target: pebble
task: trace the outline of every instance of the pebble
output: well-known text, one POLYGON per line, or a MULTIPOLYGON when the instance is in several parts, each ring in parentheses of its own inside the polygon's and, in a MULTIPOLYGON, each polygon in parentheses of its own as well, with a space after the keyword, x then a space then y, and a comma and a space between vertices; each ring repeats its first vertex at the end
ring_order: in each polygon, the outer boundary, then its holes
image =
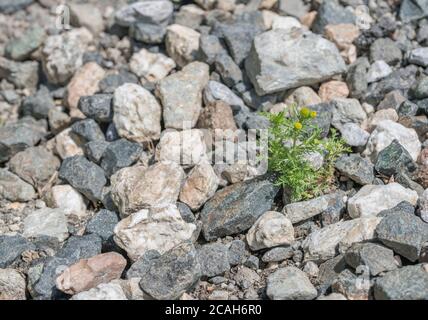
POLYGON ((81 138, 85 141, 88 141, 105 140, 105 138, 104 134, 98 124, 92 119, 85 119, 74 123, 71 127, 72 132, 79 136, 81 138))
POLYGON ((98 122, 107 123, 111 121, 113 117, 112 102, 112 94, 95 94, 93 95, 80 97, 78 104, 79 110, 86 116, 93 119, 98 122))
POLYGON ((74 133, 71 128, 67 128, 59 133, 55 136, 55 151, 61 158, 63 160, 70 157, 77 156, 82 156, 84 153, 82 148, 84 144, 84 140, 74 133))
POLYGON ((13 39, 8 42, 5 47, 5 56, 10 59, 17 61, 27 60, 31 54, 33 52, 41 46, 46 36, 44 29, 37 25, 27 30, 18 38, 13 39))
POLYGON ((416 170, 416 166, 412 158, 408 152, 397 140, 393 140, 389 146, 384 149, 379 153, 376 161, 375 166, 376 171, 384 175, 389 176, 396 175, 402 172, 407 173, 412 172, 416 170))
POLYGON ((28 237, 47 236, 56 238, 58 241, 62 242, 67 239, 69 235, 67 225, 67 221, 65 213, 62 209, 57 208, 57 209, 45 208, 34 211, 27 216, 23 221, 24 225, 23 236, 28 237))
POLYGON ((347 145, 354 147, 364 147, 367 143, 368 140, 370 136, 370 133, 363 129, 357 124, 353 123, 346 123, 340 128, 340 132, 343 138, 347 145))
POLYGON ((107 175, 110 176, 122 168, 131 166, 133 164, 139 159, 143 151, 142 147, 138 143, 131 142, 125 139, 120 139, 110 143, 106 148, 102 156, 100 165, 104 170, 107 175))
POLYGON ((20 258, 23 252, 29 250, 34 250, 35 246, 25 238, 18 234, 10 236, 6 235, 0 235, 0 268, 6 268, 20 258))
POLYGON ((91 161, 99 165, 101 158, 109 145, 109 142, 108 142, 104 140, 94 140, 86 143, 83 147, 85 156, 91 161))
POLYGON ((212 277, 224 274, 226 272, 230 269, 230 266, 228 258, 228 249, 225 245, 218 243, 213 243, 209 244, 202 245, 197 251, 197 255, 201 268, 201 276, 212 277))
POLYGON ((88 222, 86 228, 86 233, 98 235, 103 241, 107 241, 113 237, 114 233, 114 228, 119 221, 119 219, 116 213, 105 209, 102 209, 92 217, 88 222))
POLYGON ((265 253, 262 257, 262 261, 266 263, 273 262, 280 262, 289 259, 293 257, 293 249, 290 247, 278 247, 271 249, 265 253))
POLYGON ((416 48, 411 51, 408 60, 410 63, 418 65, 424 67, 428 66, 428 48, 416 48))
POLYGON ((244 242, 240 240, 234 240, 229 244, 228 253, 228 259, 229 263, 231 266, 235 266, 240 264, 243 262, 246 255, 246 247, 245 242, 244 242))
POLYGON ((392 69, 391 68, 386 62, 382 60, 378 60, 373 63, 370 67, 367 77, 367 82, 370 83, 378 81, 388 76, 392 73, 392 69))
POLYGON ((86 216, 87 202, 84 197, 71 186, 69 185, 57 185, 52 187, 47 197, 47 203, 49 207, 62 209, 65 215, 74 215, 80 217, 86 216))

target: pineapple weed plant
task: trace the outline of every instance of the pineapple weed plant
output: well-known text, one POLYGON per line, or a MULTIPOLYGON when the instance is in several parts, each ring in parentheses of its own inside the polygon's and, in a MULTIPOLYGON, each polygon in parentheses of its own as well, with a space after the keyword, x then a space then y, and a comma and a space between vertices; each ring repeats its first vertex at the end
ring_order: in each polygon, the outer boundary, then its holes
POLYGON ((290 197, 292 201, 299 201, 308 199, 322 194, 329 191, 332 187, 334 183, 334 165, 337 159, 342 153, 351 152, 350 148, 346 146, 344 140, 340 138, 335 130, 331 128, 329 137, 323 138, 321 136, 322 130, 317 126, 313 124, 313 119, 317 116, 316 112, 304 107, 299 110, 295 104, 285 111, 275 114, 264 112, 263 115, 268 118, 270 122, 268 146, 268 161, 269 171, 275 172, 278 176, 276 183, 288 190, 290 197), (307 160, 309 155, 316 152, 324 156, 324 160, 321 168, 316 168, 307 160))

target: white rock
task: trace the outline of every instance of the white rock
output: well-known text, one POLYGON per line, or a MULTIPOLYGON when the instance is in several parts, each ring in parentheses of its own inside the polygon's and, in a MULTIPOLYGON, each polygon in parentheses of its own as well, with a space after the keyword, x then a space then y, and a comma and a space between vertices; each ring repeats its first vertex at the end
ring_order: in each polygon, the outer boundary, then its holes
POLYGON ((304 201, 291 203, 284 206, 283 210, 285 215, 293 224, 306 220, 315 216, 321 213, 326 210, 329 206, 329 201, 330 197, 329 195, 325 195, 316 198, 304 201))
POLYGON ((168 55, 181 67, 182 67, 196 59, 197 54, 199 47, 199 43, 200 33, 188 27, 176 24, 171 24, 173 25, 168 26, 165 40, 165 44, 168 55))
POLYGON ((172 161, 186 167, 190 167, 207 160, 207 148, 203 138, 203 132, 198 129, 189 129, 191 130, 175 131, 167 131, 163 133, 156 149, 156 158, 160 161, 172 161))
POLYGON ((348 145, 355 147, 359 147, 364 146, 366 145, 370 135, 367 131, 363 130, 360 126, 354 123, 346 123, 340 128, 340 132, 342 136, 342 137, 348 145))
POLYGON ((26 300, 26 284, 25 277, 15 269, 8 268, 6 269, 0 269, 0 300, 26 300))
POLYGON ((179 198, 181 202, 185 203, 193 210, 197 210, 209 199, 214 195, 218 187, 219 180, 211 165, 207 163, 202 163, 195 166, 190 172, 187 179, 184 184, 180 192, 179 198))
POLYGON ((175 205, 168 205, 160 207, 153 207, 149 209, 143 209, 135 213, 120 221, 116 226, 114 230, 115 235, 114 239, 117 244, 126 251, 129 257, 134 261, 143 256, 146 251, 151 250, 155 250, 162 254, 171 249, 182 242, 190 240, 196 228, 194 224, 185 222, 182 218, 179 211, 175 205))
POLYGON ((357 99, 340 98, 336 98, 331 101, 333 115, 332 120, 332 125, 336 128, 340 130, 343 125, 347 123, 353 123, 360 124, 367 119, 367 115, 361 105, 357 99))
POLYGON ((370 67, 368 72, 367 79, 368 83, 370 83, 378 81, 386 77, 392 73, 392 69, 386 62, 382 60, 378 60, 373 63, 370 67))
POLYGON ((318 268, 317 264, 312 261, 308 261, 305 265, 303 269, 303 270, 308 276, 313 277, 318 277, 319 272, 319 268, 318 268))
POLYGON ((71 131, 71 128, 67 128, 55 136, 55 150, 58 155, 63 159, 74 156, 79 155, 83 155, 84 153, 82 147, 84 142, 81 138, 71 131))
POLYGON ((50 192, 48 196, 47 203, 49 207, 55 208, 59 208, 63 210, 66 215, 74 215, 80 217, 84 217, 86 214, 87 200, 76 190, 72 186, 68 185, 57 185, 52 187, 50 192))
POLYGON ((423 193, 420 198, 419 200, 420 212, 421 219, 428 223, 428 187, 423 193))
POLYGON ((408 151, 414 161, 416 161, 421 150, 421 144, 415 129, 407 128, 402 125, 389 120, 385 120, 379 122, 376 128, 372 133, 368 141, 367 146, 362 155, 369 156, 372 160, 372 162, 376 160, 379 152, 386 148, 395 139, 408 151))
POLYGON ((168 75, 176 66, 175 61, 160 53, 152 53, 145 49, 141 49, 131 57, 129 65, 132 72, 136 74, 137 76, 142 77, 151 82, 156 82, 162 79, 168 75))
POLYGON ((399 117, 396 110, 392 108, 388 108, 386 109, 381 109, 371 114, 367 120, 362 124, 362 128, 367 131, 371 133, 375 129, 379 122, 386 120, 390 120, 394 122, 398 121, 399 117))
POLYGON ((185 176, 183 169, 174 162, 163 161, 155 164, 147 168, 143 166, 135 166, 121 169, 111 177, 111 196, 113 201, 119 210, 121 216, 126 216, 144 207, 154 206, 168 204, 176 202, 180 191, 180 188, 185 176))
POLYGON ((67 220, 64 211, 60 209, 43 208, 35 211, 29 214, 24 220, 24 229, 23 233, 24 237, 50 236, 56 238, 61 242, 68 238, 67 220))
POLYGON ((259 250, 273 247, 281 245, 290 245, 294 240, 294 229, 290 220, 283 215, 282 213, 273 211, 268 211, 261 215, 249 230, 246 236, 247 242, 252 250, 259 250))
POLYGON ((161 107, 154 96, 146 89, 136 84, 126 83, 121 86, 114 91, 113 102, 113 110, 114 112, 113 121, 120 136, 129 140, 140 142, 146 142, 150 140, 155 140, 159 139, 161 130, 161 107))
POLYGON ((71 300, 127 300, 126 296, 122 288, 119 284, 115 283, 103 283, 87 291, 81 292, 71 297, 71 300))
POLYGON ((303 27, 302 26, 301 24, 296 18, 292 17, 276 16, 273 20, 272 25, 272 29, 284 29, 290 31, 291 31, 295 28, 299 29, 303 27))
POLYGON ((347 221, 341 221, 310 233, 303 243, 302 245, 305 255, 304 257, 305 261, 324 261, 334 257, 338 254, 339 245, 343 243, 343 247, 348 247, 353 243, 373 239, 375 235, 374 231, 381 218, 375 217, 367 217, 365 218, 360 218, 347 221))
POLYGON ((352 197, 348 201, 348 209, 349 215, 353 218, 371 216, 375 216, 381 211, 395 207, 399 203, 403 201, 409 202, 415 206, 417 202, 418 198, 417 192, 402 186, 398 183, 390 183, 386 185, 365 185, 352 197))

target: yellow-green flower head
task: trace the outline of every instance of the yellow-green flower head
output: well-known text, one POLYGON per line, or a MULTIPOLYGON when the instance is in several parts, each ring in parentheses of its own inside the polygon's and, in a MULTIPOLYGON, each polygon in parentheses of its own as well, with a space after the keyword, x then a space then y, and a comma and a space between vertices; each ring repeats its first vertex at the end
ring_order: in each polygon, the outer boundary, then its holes
POLYGON ((301 116, 304 118, 308 118, 310 115, 310 110, 307 108, 305 107, 301 109, 300 112, 301 116))
POLYGON ((298 122, 295 122, 294 124, 294 128, 297 130, 301 130, 302 128, 302 123, 298 122))
POLYGON ((317 112, 315 111, 311 111, 310 116, 312 117, 310 118, 315 118, 317 116, 317 112))

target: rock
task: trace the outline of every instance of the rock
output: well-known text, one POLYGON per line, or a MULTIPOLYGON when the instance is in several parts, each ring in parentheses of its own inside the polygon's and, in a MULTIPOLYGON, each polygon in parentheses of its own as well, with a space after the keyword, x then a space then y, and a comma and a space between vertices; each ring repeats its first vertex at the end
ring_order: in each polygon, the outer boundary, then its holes
POLYGON ((228 250, 228 260, 230 265, 233 266, 241 264, 244 260, 246 253, 245 242, 244 242, 240 240, 234 240, 230 242, 228 250))
POLYGON ((103 283, 87 291, 82 292, 75 295, 70 300, 128 300, 122 288, 119 284, 113 283, 103 283))
POLYGON ((308 32, 304 33, 301 32, 290 34, 285 30, 278 29, 263 33, 255 37, 253 46, 249 56, 246 61, 246 71, 256 90, 259 95, 274 93, 301 86, 319 83, 345 71, 345 64, 336 47, 330 42, 317 35, 308 32), (316 52, 320 50, 324 51, 322 57, 318 55, 311 57, 316 52), (299 54, 290 54, 292 51, 299 54))
POLYGON ((312 88, 305 86, 303 86, 293 90, 292 91, 287 97, 284 102, 288 105, 291 104, 295 104, 299 106, 310 106, 320 104, 322 101, 320 97, 317 94, 312 88))
POLYGON ((194 129, 178 131, 167 131, 163 133, 159 142, 156 148, 156 159, 159 161, 171 161, 186 167, 191 167, 197 164, 205 162, 208 160, 207 153, 207 147, 204 141, 203 132, 202 130, 194 129))
POLYGON ((349 300, 368 300, 369 296, 370 284, 368 278, 366 283, 364 279, 360 279, 353 273, 349 269, 344 269, 333 282, 331 286, 334 293, 339 293, 345 296, 349 300))
POLYGON ((376 171, 384 175, 389 176, 395 175, 402 172, 408 173, 416 170, 416 165, 408 152, 397 140, 393 140, 390 145, 381 151, 378 155, 375 166, 376 171))
POLYGON ((323 228, 310 233, 303 243, 302 245, 305 255, 305 261, 325 261, 336 256, 338 250, 348 249, 353 243, 373 239, 375 236, 375 228, 382 218, 374 217, 364 217, 346 221, 341 221, 337 223, 329 225, 323 228))
POLYGON ((103 17, 101 11, 95 6, 91 4, 83 3, 82 4, 76 3, 72 3, 69 8, 70 12, 70 23, 78 27, 84 27, 91 31, 92 33, 96 35, 103 31, 104 27, 103 17))
POLYGON ((119 221, 119 219, 116 213, 105 209, 101 209, 96 215, 89 220, 86 226, 86 233, 98 235, 104 242, 109 240, 113 237, 114 233, 114 228, 119 221))
POLYGON ((417 20, 424 17, 428 14, 428 6, 426 3, 416 0, 403 0, 400 9, 399 15, 402 20, 406 22, 414 20, 417 20))
POLYGON ((104 69, 100 67, 97 63, 93 62, 89 62, 84 65, 78 69, 68 84, 65 98, 65 102, 68 107, 72 110, 78 108, 79 99, 84 96, 90 96, 96 93, 99 89, 99 81, 103 79, 105 75, 104 69))
POLYGON ((49 91, 46 87, 43 86, 33 95, 25 98, 22 103, 20 112, 24 115, 28 115, 33 117, 39 119, 47 118, 50 110, 55 107, 55 105, 49 91))
POLYGON ((366 113, 357 99, 336 98, 330 102, 333 114, 332 119, 332 125, 336 128, 340 130, 342 126, 348 123, 352 123, 361 124, 367 117, 366 113))
POLYGON ((395 43, 394 41, 389 38, 380 38, 376 40, 370 47, 370 57, 371 61, 375 61, 382 60, 390 65, 395 65, 399 63, 402 59, 402 55, 401 51, 395 43))
POLYGON ((67 128, 56 135, 55 140, 56 144, 55 145, 55 151, 63 160, 69 157, 79 156, 84 154, 82 147, 84 143, 83 139, 79 137, 79 136, 72 132, 71 128, 67 128))
POLYGON ((101 166, 104 170, 108 176, 110 176, 122 168, 131 166, 134 163, 139 159, 143 151, 142 147, 141 147, 136 143, 131 142, 125 139, 120 139, 110 143, 105 150, 102 156, 101 162, 101 166))
POLYGON ((272 300, 311 300, 317 297, 317 291, 311 283, 305 273, 296 267, 287 267, 279 269, 267 277, 267 296, 272 300))
POLYGON ((143 166, 136 166, 122 169, 111 177, 111 187, 112 185, 111 195, 114 202, 122 216, 126 216, 145 207, 175 203, 177 201, 184 175, 183 169, 177 164, 170 162, 159 162, 147 168, 143 166))
POLYGON ((222 101, 228 105, 231 106, 232 110, 240 110, 244 108, 244 104, 243 100, 239 97, 225 85, 219 82, 210 80, 206 86, 203 93, 203 98, 206 105, 212 104, 218 100, 222 101))
POLYGON ((25 277, 15 269, 0 269, 0 300, 26 300, 26 286, 25 277))
POLYGON ((67 215, 74 215, 80 217, 85 217, 86 213, 87 202, 83 196, 72 187, 69 185, 57 185, 52 187, 47 197, 47 203, 50 207, 55 208, 60 208, 67 215))
POLYGON ((130 83, 139 84, 139 81, 137 77, 132 73, 124 70, 120 70, 119 73, 115 73, 107 75, 106 77, 99 82, 99 87, 101 92, 106 93, 114 93, 115 89, 121 86, 126 83, 130 83))
POLYGON ((0 199, 8 200, 13 202, 17 201, 20 202, 24 202, 29 201, 36 198, 36 194, 32 186, 22 180, 17 176, 6 169, 0 169, 0 199))
POLYGON ((243 75, 239 67, 229 55, 225 53, 220 53, 222 54, 217 55, 214 63, 216 72, 220 75, 223 81, 227 86, 232 87, 243 81, 243 75))
POLYGON ((164 55, 160 53, 152 53, 146 49, 142 49, 133 55, 129 63, 130 70, 139 77, 142 77, 146 80, 152 82, 156 82, 166 77, 176 66, 175 62, 171 59, 164 55))
POLYGON ((361 185, 371 184, 374 180, 373 165, 370 161, 362 157, 358 154, 342 155, 335 163, 335 168, 340 171, 340 173, 351 179, 361 185))
POLYGON ((366 122, 363 122, 362 127, 368 131, 371 132, 375 129, 380 122, 386 120, 390 120, 396 123, 399 119, 397 112, 392 108, 388 108, 386 109, 381 109, 370 115, 366 122))
POLYGON ((155 260, 149 271, 142 276, 140 283, 140 287, 153 298, 159 300, 170 300, 178 298, 198 281, 201 274, 201 267, 198 260, 196 251, 192 243, 182 243, 163 254, 159 259, 155 260))
POLYGON ((345 50, 349 48, 358 37, 360 35, 360 31, 358 27, 351 23, 342 23, 338 24, 329 24, 325 26, 324 35, 325 33, 326 38, 335 43, 337 47, 341 50, 345 50))
POLYGON ((301 0, 279 0, 278 3, 278 9, 281 14, 294 16, 300 19, 301 18, 308 12, 308 6, 301 0))
POLYGON ((18 61, 25 60, 30 56, 33 51, 40 47, 44 40, 46 35, 44 29, 37 25, 31 27, 23 33, 21 37, 11 40, 6 44, 5 49, 5 56, 10 59, 18 61))
POLYGON ((6 79, 17 87, 21 89, 26 88, 30 88, 35 90, 37 85, 39 81, 38 71, 39 65, 36 61, 16 62, 0 57, 0 77, 6 79))
POLYGON ((419 264, 417 265, 406 266, 397 270, 391 271, 384 276, 376 279, 374 287, 374 297, 378 300, 426 300, 428 297, 428 273, 424 264, 419 264))
POLYGON ((11 236, 5 235, 0 235, 0 268, 5 268, 21 257, 22 252, 29 250, 34 250, 36 247, 25 238, 20 235, 15 235, 11 236))
POLYGON ((194 127, 202 110, 202 91, 208 82, 209 78, 209 70, 208 65, 200 62, 194 62, 186 66, 180 71, 163 79, 158 83, 157 90, 157 95, 162 102, 163 110, 163 116, 166 128, 185 129, 189 129, 194 127), (187 95, 182 95, 184 91, 187 95))
POLYGON ((249 288, 253 285, 260 281, 260 276, 253 270, 249 268, 245 267, 240 267, 234 276, 233 280, 234 279, 240 288, 244 289, 244 290, 249 288))
POLYGON ((304 272, 310 277, 314 278, 318 277, 319 272, 319 268, 318 268, 317 264, 312 261, 308 261, 305 265, 303 269, 304 272))
POLYGON ((98 122, 105 123, 111 122, 113 117, 112 102, 112 94, 95 94, 93 95, 80 97, 78 107, 82 112, 86 116, 93 119, 98 122))
POLYGON ((327 82, 326 82, 321 85, 318 92, 319 96, 323 102, 328 102, 334 99, 339 98, 347 98, 349 94, 349 90, 346 83, 341 81, 338 81, 332 80, 327 82))
POLYGON ((76 134, 81 138, 86 141, 106 140, 104 134, 97 123, 92 119, 85 119, 74 123, 71 127, 72 132, 76 134))
POLYGON ((56 84, 65 84, 82 64, 82 59, 83 55, 93 38, 90 32, 85 28, 76 28, 58 35, 51 35, 46 40, 42 52, 42 63, 43 69, 48 78, 49 82, 56 84))
POLYGON ((200 115, 196 126, 199 128, 209 129, 216 130, 214 129, 226 130, 230 130, 234 131, 237 130, 236 124, 233 116, 233 112, 231 107, 223 101, 216 101, 205 106, 202 111, 200 115))
MULTIPOLYGON (((394 90, 385 95, 384 99, 381 101, 377 107, 378 110, 389 109, 393 109, 396 111, 398 110, 400 106, 406 99, 398 90, 394 90)), ((391 116, 391 120, 393 119, 391 116)))
POLYGON ((385 216, 376 228, 376 232, 378 239, 388 247, 409 260, 413 262, 419 258, 420 252, 423 245, 428 239, 428 224, 424 223, 420 218, 409 212, 405 212, 398 210, 387 214, 385 216))
POLYGON ((368 141, 367 146, 362 155, 369 156, 374 161, 377 157, 380 151, 381 151, 391 144, 392 140, 397 140, 409 153, 414 161, 416 161, 421 149, 421 144, 415 130, 407 128, 390 120, 384 120, 379 122, 376 128, 372 133, 368 141))
POLYGON ((106 183, 106 180, 104 172, 99 166, 87 160, 82 156, 74 156, 65 159, 62 163, 59 172, 59 178, 65 180, 73 187, 84 195, 89 199, 95 202, 102 199, 102 189, 106 183))
POLYGON ((330 290, 332 284, 338 277, 341 272, 347 268, 346 263, 343 254, 340 254, 335 257, 324 262, 319 265, 319 274, 317 279, 319 284, 318 288, 319 292, 323 293, 325 294, 327 290, 330 290))
POLYGON ((370 83, 378 81, 388 76, 392 73, 392 69, 391 68, 386 62, 382 60, 378 60, 373 63, 370 67, 367 77, 367 82, 370 83))
POLYGON ((85 144, 84 147, 84 153, 87 158, 91 161, 95 163, 99 164, 100 160, 110 143, 104 140, 93 140, 95 141, 90 141, 85 144))
POLYGON ((140 278, 146 273, 147 273, 150 268, 153 264, 154 261, 158 259, 161 255, 158 251, 154 250, 149 250, 144 253, 139 259, 132 264, 126 273, 126 277, 127 279, 140 278))
POLYGON ((286 260, 292 258, 293 254, 293 251, 292 247, 276 247, 266 252, 262 257, 262 261, 266 263, 273 262, 278 262, 286 260))
POLYGON ((179 209, 181 217, 182 217, 184 221, 190 223, 194 223, 196 220, 194 215, 191 209, 185 204, 181 202, 177 202, 177 208, 179 209))
POLYGON ((415 191, 405 188, 397 183, 390 183, 386 185, 365 185, 352 197, 348 201, 348 209, 349 215, 353 218, 378 215, 381 211, 392 208, 402 201, 407 201, 415 206, 418 199, 418 195, 415 191))
POLYGON ((204 276, 211 277, 224 274, 225 272, 229 271, 230 267, 228 257, 228 249, 225 245, 218 243, 213 243, 211 244, 204 244, 201 248, 197 250, 197 255, 201 268, 201 275, 204 276))
POLYGON ((348 250, 345 255, 346 263, 355 269, 362 265, 367 267, 369 272, 372 276, 376 276, 381 273, 394 270, 398 268, 398 264, 396 259, 394 258, 394 254, 392 250, 388 249, 381 245, 373 243, 355 243, 348 250))
POLYGON ((217 56, 224 53, 227 54, 226 50, 221 43, 219 38, 215 35, 211 34, 209 35, 201 34, 199 41, 199 47, 198 56, 199 60, 211 65, 215 62, 217 56))
POLYGON ((112 280, 119 278, 126 266, 126 260, 120 254, 113 252, 106 253, 94 256, 88 259, 83 259, 65 269, 61 275, 56 280, 56 285, 59 290, 71 295, 91 289, 102 283, 107 283, 112 280))
POLYGON ((326 25, 349 24, 354 24, 356 18, 353 12, 343 7, 336 1, 328 1, 322 3, 319 8, 315 19, 312 25, 314 32, 322 34, 326 25))
POLYGON ((370 67, 370 63, 366 57, 360 57, 354 62, 349 66, 347 75, 346 76, 346 81, 350 90, 351 97, 358 98, 367 93, 368 86, 367 77, 368 71, 370 67))
POLYGON ((420 216, 423 221, 428 223, 428 193, 427 188, 420 197, 419 200, 420 212, 420 216))
POLYGON ((29 214, 24 220, 24 227, 23 236, 28 237, 47 236, 57 238, 61 242, 68 238, 68 234, 67 221, 64 211, 62 209, 58 209, 44 208, 35 211, 29 214))
POLYGON ((268 211, 259 217, 252 227, 249 230, 246 236, 247 242, 251 249, 254 251, 262 249, 269 248, 281 245, 290 245, 294 240, 294 229, 292 225, 292 222, 281 213, 273 211, 268 211))
POLYGON ((203 10, 198 6, 194 4, 187 4, 189 5, 184 5, 180 7, 180 9, 175 15, 174 23, 181 25, 183 25, 192 29, 196 29, 201 25, 204 20, 205 16, 205 11, 203 10))
POLYGON ((194 224, 185 222, 181 217, 180 213, 175 205, 170 204, 160 207, 152 207, 149 209, 143 209, 134 213, 121 221, 117 224, 114 230, 115 235, 114 240, 120 247, 127 251, 129 257, 134 261, 143 255, 147 250, 156 250, 162 254, 173 248, 175 246, 185 241, 190 240, 196 228, 194 224))
POLYGON ((370 135, 367 131, 363 129, 358 125, 354 123, 346 123, 340 128, 340 132, 344 140, 349 146, 356 147, 362 147, 366 145, 370 135))
POLYGON ((193 210, 197 210, 210 198, 214 195, 217 189, 218 185, 218 179, 211 165, 207 163, 202 163, 195 166, 190 172, 187 179, 181 189, 179 197, 180 201, 186 203, 193 210))
POLYGON ((302 27, 301 23, 296 18, 290 17, 289 17, 278 16, 273 19, 272 25, 272 29, 283 29, 289 31, 289 32, 296 28, 298 29, 302 27))
POLYGON ((49 126, 52 132, 52 133, 56 134, 63 130, 70 124, 71 120, 71 119, 68 114, 64 112, 59 108, 56 107, 54 108, 49 109, 48 114, 48 120, 49 126))
POLYGON ((177 24, 173 24, 168 26, 166 34, 165 43, 166 49, 169 56, 176 62, 178 66, 183 67, 196 59, 197 54, 199 47, 199 43, 200 33, 190 28, 177 24))
POLYGON ((428 48, 416 48, 411 51, 408 60, 411 63, 424 67, 428 66, 428 48))
POLYGON ((0 3, 0 12, 6 14, 10 14, 25 8, 34 2, 32 1, 34 0, 12 0, 14 1, 6 0, 2 0, 0 3))
POLYGON ((204 237, 208 241, 221 237, 242 232, 250 228, 263 213, 271 209, 274 198, 279 189, 271 183, 266 177, 261 177, 232 185, 224 188, 218 192, 207 202, 202 210, 200 215, 203 225, 202 229, 204 237))
POLYGON ((113 121, 118 132, 121 137, 137 142, 146 142, 150 140, 154 140, 159 139, 161 128, 160 119, 161 121, 161 107, 153 95, 147 90, 142 87, 135 84, 128 83, 121 86, 115 90, 113 100, 113 106, 114 114, 113 121))
POLYGON ((254 270, 260 269, 259 268, 259 258, 257 256, 251 255, 250 255, 244 263, 244 267, 245 266, 254 270))

